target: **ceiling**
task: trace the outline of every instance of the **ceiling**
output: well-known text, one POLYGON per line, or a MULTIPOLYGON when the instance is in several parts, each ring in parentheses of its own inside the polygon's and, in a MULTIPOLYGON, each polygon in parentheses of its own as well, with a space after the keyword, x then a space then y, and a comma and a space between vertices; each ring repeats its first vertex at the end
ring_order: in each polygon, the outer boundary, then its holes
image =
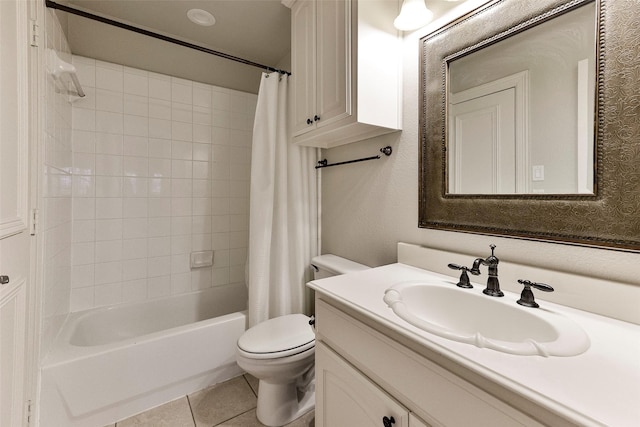
POLYGON ((207 47, 267 65, 275 66, 290 50, 290 10, 281 4, 279 0, 95 0, 70 0, 69 5, 77 7, 162 33, 197 43, 207 47), (213 26, 207 27, 194 24, 186 17, 189 9, 202 9, 214 15, 216 22, 213 26))
MULTIPOLYGON (((279 0, 68 0, 69 6, 107 17, 149 30, 204 46, 218 51, 272 67, 290 67, 287 59, 290 52, 290 9, 282 5, 279 0), (216 22, 213 26, 205 27, 194 24, 187 17, 187 11, 192 8, 206 10, 215 16, 216 22)), ((75 54, 226 87, 253 92, 257 91, 257 81, 262 70, 215 57, 84 18, 67 14, 67 33, 71 51, 75 54), (241 82, 247 79, 251 80, 249 84, 241 82)))

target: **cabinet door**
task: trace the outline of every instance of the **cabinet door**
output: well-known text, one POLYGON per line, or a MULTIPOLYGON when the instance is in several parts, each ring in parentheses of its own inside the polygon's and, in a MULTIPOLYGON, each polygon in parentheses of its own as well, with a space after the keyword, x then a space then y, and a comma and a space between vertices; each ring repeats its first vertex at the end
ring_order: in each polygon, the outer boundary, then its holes
POLYGON ((349 116, 352 112, 352 72, 351 49, 352 43, 351 0, 323 0, 317 2, 317 112, 318 119, 317 126, 319 128, 349 116))
POLYGON ((293 110, 291 114, 292 120, 292 131, 294 136, 305 133, 315 128, 314 116, 317 114, 316 101, 316 7, 315 1, 302 0, 295 3, 291 11, 292 29, 292 66, 293 72, 291 77, 292 87, 293 110))
POLYGON ((385 426, 384 418, 392 427, 409 427, 409 414, 407 410, 379 388, 367 378, 321 342, 317 342, 316 349, 316 427, 325 427, 385 426))
POLYGON ((27 289, 29 277, 31 242, 28 228, 28 195, 29 103, 28 80, 30 76, 28 62, 29 49, 28 34, 28 2, 20 0, 0 0, 0 277, 0 374, 0 426, 24 426, 24 419, 26 371, 25 366, 27 357, 26 346, 29 337, 27 327, 27 289))

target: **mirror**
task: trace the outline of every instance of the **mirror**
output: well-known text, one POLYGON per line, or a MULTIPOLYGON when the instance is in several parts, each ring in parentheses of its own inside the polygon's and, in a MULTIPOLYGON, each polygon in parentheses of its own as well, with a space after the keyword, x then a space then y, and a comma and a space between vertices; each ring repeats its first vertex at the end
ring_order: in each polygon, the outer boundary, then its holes
POLYGON ((596 4, 592 2, 470 53, 456 54, 447 59, 447 192, 453 194, 594 194, 594 140, 596 48, 596 4))
MULTIPOLYGON (((540 0, 533 2, 514 0, 493 0, 445 27, 421 39, 419 227, 554 241, 640 251, 640 121, 636 118, 640 105, 640 81, 637 77, 640 31, 640 17, 631 11, 634 7, 633 0, 540 0), (525 180, 509 184, 508 191, 494 185, 501 173, 493 167, 496 157, 481 158, 475 146, 456 160, 455 131, 470 132, 451 115, 460 93, 470 90, 484 89, 503 78, 507 87, 515 87, 523 81, 529 86, 525 112, 514 107, 520 117, 526 117, 524 128, 530 137, 528 148, 507 150, 506 159, 523 157, 510 174, 525 180), (566 54, 556 53, 556 45, 542 51, 527 47, 503 46, 537 39, 529 35, 536 32, 551 33, 546 27, 558 24, 557 30, 561 38, 573 41, 591 39, 596 46, 590 57, 579 52, 580 60, 569 65, 572 83, 554 75, 549 83, 557 89, 546 92, 534 87, 532 67, 544 61, 542 56, 557 56, 556 70, 562 68, 566 54), (488 164, 490 187, 484 183, 481 189, 457 188, 456 177, 477 163, 488 164), (555 181, 555 161, 561 151, 571 152, 571 160, 561 159, 558 164, 574 162, 576 166, 566 167, 568 179, 555 181), (531 58, 534 64, 508 70, 501 62, 514 54, 531 58), (557 128, 551 123, 569 121, 556 106, 573 105, 570 115, 577 119, 565 128, 557 128), (540 103, 553 114, 541 121, 533 112, 540 103), (552 143, 536 152, 537 134, 543 135, 541 144, 552 143), (577 24, 579 15, 590 15, 591 23, 577 24), (560 92, 571 85, 573 94, 561 99, 560 92), (505 70, 499 75, 488 73, 496 69, 505 70), (480 68, 476 63, 489 63, 490 67, 480 68)), ((466 180, 482 180, 474 175, 466 180)), ((473 92, 467 97, 475 100, 473 92)))

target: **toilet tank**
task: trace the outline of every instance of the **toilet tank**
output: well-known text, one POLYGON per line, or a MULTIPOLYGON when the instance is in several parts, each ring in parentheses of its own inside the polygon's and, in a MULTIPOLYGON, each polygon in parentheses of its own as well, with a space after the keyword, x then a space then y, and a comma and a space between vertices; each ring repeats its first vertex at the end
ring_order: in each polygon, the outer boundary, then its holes
POLYGON ((314 279, 320 279, 333 276, 369 269, 370 267, 355 262, 332 254, 326 254, 317 256, 312 259, 311 264, 314 270, 314 279))

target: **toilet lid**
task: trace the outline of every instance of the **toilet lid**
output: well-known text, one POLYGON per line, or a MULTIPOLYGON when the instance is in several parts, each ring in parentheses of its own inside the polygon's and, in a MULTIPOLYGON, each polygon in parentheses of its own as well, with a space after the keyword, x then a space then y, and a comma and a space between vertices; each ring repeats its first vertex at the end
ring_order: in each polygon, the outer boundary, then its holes
POLYGON ((315 334, 312 327, 309 323, 310 318, 302 314, 292 314, 274 318, 258 324, 248 330, 242 335, 238 341, 238 347, 242 350, 248 353, 259 354, 265 355, 270 354, 275 357, 283 357, 287 355, 294 354, 307 350, 315 345, 315 334))

